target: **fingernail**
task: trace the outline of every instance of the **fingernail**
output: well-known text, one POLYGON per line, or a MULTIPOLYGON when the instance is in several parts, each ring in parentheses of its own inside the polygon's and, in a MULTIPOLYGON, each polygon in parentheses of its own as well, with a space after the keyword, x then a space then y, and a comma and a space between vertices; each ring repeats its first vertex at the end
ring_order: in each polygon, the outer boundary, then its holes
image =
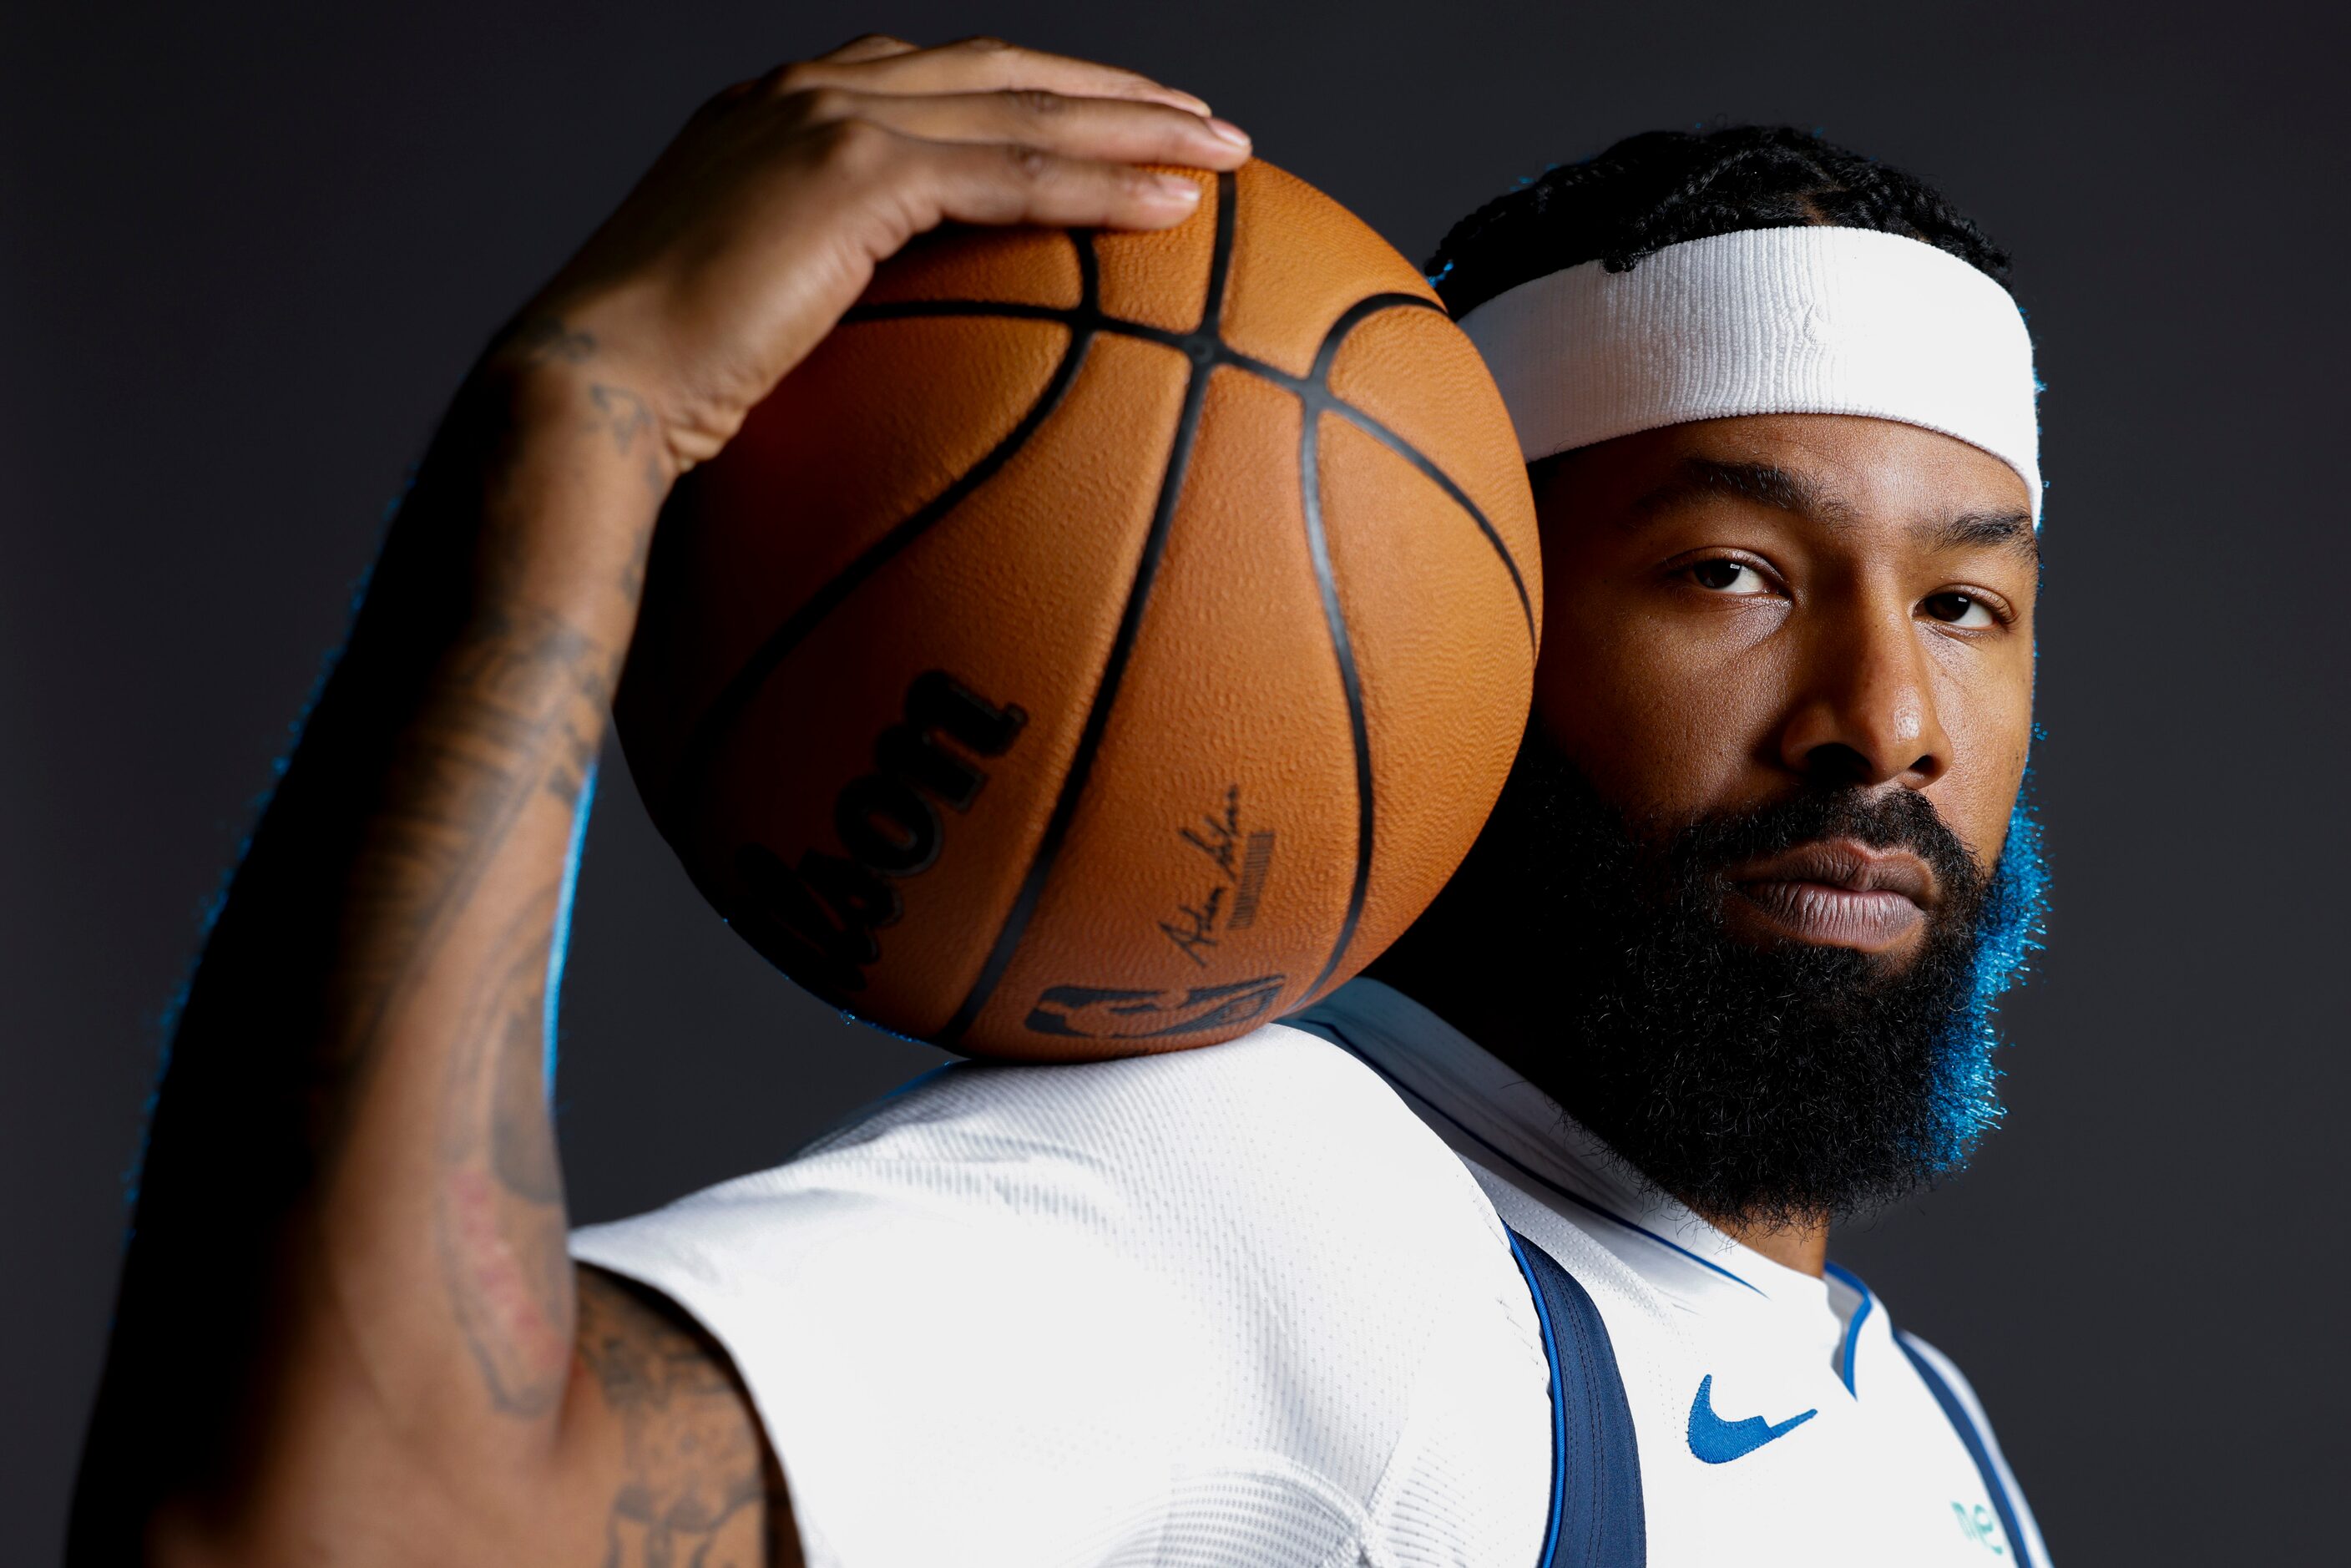
POLYGON ((1236 125, 1220 118, 1209 117, 1206 121, 1207 127, 1217 139, 1234 146, 1245 149, 1250 146, 1250 139, 1248 134, 1236 125))
POLYGON ((1168 94, 1175 101, 1175 105, 1204 117, 1210 115, 1211 108, 1207 102, 1190 93, 1170 88, 1162 88, 1161 90, 1168 94))
POLYGON ((1192 180, 1179 175, 1154 174, 1153 183, 1157 194, 1189 204, 1197 203, 1201 195, 1200 186, 1192 180))

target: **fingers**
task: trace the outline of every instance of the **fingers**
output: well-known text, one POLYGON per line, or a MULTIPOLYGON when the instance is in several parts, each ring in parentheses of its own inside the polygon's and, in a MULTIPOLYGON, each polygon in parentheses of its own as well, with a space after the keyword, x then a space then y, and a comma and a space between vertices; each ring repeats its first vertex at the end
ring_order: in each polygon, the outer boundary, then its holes
POLYGON ((1020 144, 1071 157, 1127 162, 1176 163, 1216 169, 1233 169, 1249 157, 1250 141, 1238 128, 1156 101, 1069 96, 1036 89, 977 93, 908 95, 872 93, 830 87, 802 94, 801 110, 810 123, 855 119, 868 120, 903 134, 935 141, 1020 144))
POLYGON ((855 64, 895 55, 914 52, 918 46, 892 36, 880 34, 867 34, 852 39, 818 58, 825 62, 835 64, 855 64))
POLYGON ((955 94, 1037 89, 1066 96, 1121 99, 1156 102, 1205 117, 1210 111, 1207 103, 1192 94, 1164 87, 1134 71, 980 38, 918 50, 888 38, 861 38, 823 58, 793 66, 781 74, 785 91, 839 85, 870 92, 898 94, 955 94), (867 50, 853 58, 838 57, 852 50, 867 50))
POLYGON ((994 225, 1030 224, 1061 227, 1163 228, 1180 222, 1198 207, 1204 182, 1192 176, 1142 169, 1122 162, 1070 157, 1026 145, 928 141, 900 138, 900 155, 915 162, 905 188, 914 209, 904 215, 916 231, 944 221, 994 225))

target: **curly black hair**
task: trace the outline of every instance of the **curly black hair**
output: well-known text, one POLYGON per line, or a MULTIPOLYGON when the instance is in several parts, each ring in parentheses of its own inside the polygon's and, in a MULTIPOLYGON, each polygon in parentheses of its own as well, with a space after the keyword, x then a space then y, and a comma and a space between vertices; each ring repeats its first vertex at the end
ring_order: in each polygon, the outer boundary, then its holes
POLYGON ((1533 277, 1596 259, 1618 273, 1670 244, 1750 229, 1817 225, 1864 228, 1900 235, 1931 244, 2005 283, 2011 258, 1932 185, 1792 126, 1728 126, 1685 131, 1652 131, 1625 138, 1584 162, 1557 166, 1487 204, 1453 225, 1425 268, 1455 318, 1533 277))

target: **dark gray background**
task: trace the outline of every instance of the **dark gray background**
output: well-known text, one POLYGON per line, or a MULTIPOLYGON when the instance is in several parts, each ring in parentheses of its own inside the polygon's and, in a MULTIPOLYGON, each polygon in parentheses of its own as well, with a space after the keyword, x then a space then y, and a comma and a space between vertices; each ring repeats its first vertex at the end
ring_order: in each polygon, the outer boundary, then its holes
MULTIPOLYGON (((382 508, 477 344, 607 208, 696 100, 726 82, 878 26, 931 41, 984 30, 1131 64, 1208 97, 1275 160, 1332 192, 1419 258, 1451 219, 1511 182, 1636 130, 1717 117, 1792 120, 1928 174, 2013 249, 2043 356, 2049 523, 2038 779, 2057 874, 2056 932, 2042 974, 2009 1009, 2011 1118, 1966 1180, 1844 1239, 1839 1254, 1972 1374, 2062 1560, 2308 1562, 2339 1550, 2342 1247, 2334 1243, 2346 1034, 2335 1002, 2346 876, 2339 541, 2345 156, 2336 25, 2264 3, 2164 15, 2128 6, 1267 4, 501 5, 46 6, 0 36, 0 953, 1 1535, 9 1562, 50 1559, 105 1322, 160 1018, 376 539, 382 508)), ((609 1218, 764 1163, 935 1053, 844 1026, 771 974, 701 908, 614 765, 590 838, 566 1008, 561 1134, 579 1214, 609 1218)))

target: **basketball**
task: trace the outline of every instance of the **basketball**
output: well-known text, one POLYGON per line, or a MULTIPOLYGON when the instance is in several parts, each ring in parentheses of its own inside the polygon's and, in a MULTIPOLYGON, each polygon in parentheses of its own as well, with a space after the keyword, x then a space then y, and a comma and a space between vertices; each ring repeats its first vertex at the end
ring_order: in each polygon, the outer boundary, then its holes
POLYGON ((1209 1044, 1298 1009, 1352 977, 1419 915, 1463 858, 1504 783, 1528 715, 1541 614, 1534 510, 1512 425, 1483 363, 1411 264, 1335 201, 1256 161, 1204 183, 1200 210, 1176 229, 1148 234, 955 229, 928 236, 883 267, 857 307, 673 496, 648 565, 643 616, 614 709, 632 777, 700 891, 755 948, 816 996, 874 1024, 972 1055, 1076 1061, 1209 1044))

